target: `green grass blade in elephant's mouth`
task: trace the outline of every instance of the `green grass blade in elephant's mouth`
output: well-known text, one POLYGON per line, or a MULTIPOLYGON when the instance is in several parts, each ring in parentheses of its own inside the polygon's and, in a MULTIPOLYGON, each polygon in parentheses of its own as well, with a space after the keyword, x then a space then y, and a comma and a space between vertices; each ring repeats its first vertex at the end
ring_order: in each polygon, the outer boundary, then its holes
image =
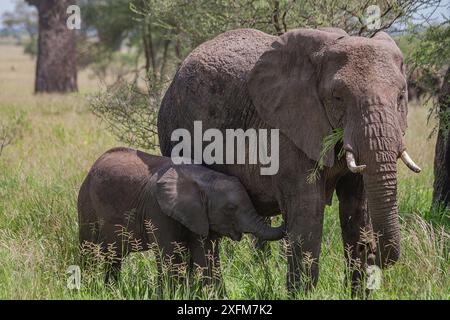
MULTIPOLYGON (((322 142, 322 146, 319 159, 316 164, 314 168, 315 169, 311 169, 307 177, 308 183, 312 184, 317 180, 320 175, 320 171, 322 171, 324 167, 324 159, 326 155, 329 151, 333 150, 338 143, 343 141, 344 130, 341 128, 337 128, 332 131, 332 133, 324 138, 322 142)), ((344 151, 343 146, 338 154, 338 160, 344 155, 344 151)))

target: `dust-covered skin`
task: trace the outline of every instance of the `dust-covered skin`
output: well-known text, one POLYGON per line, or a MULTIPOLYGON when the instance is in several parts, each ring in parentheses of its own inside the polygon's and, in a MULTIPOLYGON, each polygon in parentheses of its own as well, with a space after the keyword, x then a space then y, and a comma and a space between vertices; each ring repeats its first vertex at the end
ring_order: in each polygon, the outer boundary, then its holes
POLYGON ((114 277, 116 277, 123 258, 130 252, 136 249, 135 243, 141 243, 138 251, 149 250, 149 244, 158 251, 156 255, 166 260, 172 258, 171 264, 176 265, 182 262, 181 257, 175 250, 181 246, 187 249, 190 256, 190 267, 198 266, 204 269, 205 281, 213 278, 213 269, 219 265, 217 239, 221 236, 227 236, 234 240, 240 240, 243 233, 250 233, 263 240, 279 240, 284 234, 284 226, 272 228, 266 225, 263 218, 257 214, 244 188, 237 178, 228 176, 199 165, 174 165, 170 158, 150 155, 143 152, 127 148, 116 148, 108 151, 95 162, 83 183, 79 192, 78 203, 80 244, 87 242, 99 244, 104 252, 108 253, 108 246, 114 246, 117 259, 113 265, 114 277))
MULTIPOLYGON (((400 258, 399 228, 397 204, 397 160, 405 149, 403 138, 406 129, 407 103, 407 87, 402 54, 393 40, 383 31, 371 38, 354 37, 337 28, 291 30, 278 38, 256 30, 246 29, 229 31, 199 46, 185 59, 164 97, 159 114, 158 127, 162 154, 169 157, 174 143, 170 141, 172 130, 185 127, 192 133, 194 119, 202 121, 204 130, 211 128, 225 129, 272 128, 280 129, 280 170, 275 176, 260 176, 259 165, 212 165, 214 169, 239 178, 249 193, 259 214, 269 216, 283 212, 293 247, 287 275, 288 289, 292 290, 300 286, 300 274, 305 271, 312 275, 312 284, 317 283, 324 208, 331 200, 332 193, 336 189, 340 204, 340 216, 347 261, 359 259, 363 267, 367 262, 385 266, 395 262, 400 258), (325 169, 314 184, 307 183, 307 177, 318 161, 323 139, 335 128, 344 128, 344 147, 349 156, 348 165, 355 173, 365 167, 354 167, 353 157, 357 164, 366 166, 361 175, 348 171, 345 159, 337 159, 337 150, 328 153, 324 159, 325 169), (304 270, 301 261, 305 253, 315 260, 310 270, 304 270), (369 235, 373 230, 380 236, 378 247, 369 235)), ((357 272, 352 275, 356 282, 361 273, 357 272)))

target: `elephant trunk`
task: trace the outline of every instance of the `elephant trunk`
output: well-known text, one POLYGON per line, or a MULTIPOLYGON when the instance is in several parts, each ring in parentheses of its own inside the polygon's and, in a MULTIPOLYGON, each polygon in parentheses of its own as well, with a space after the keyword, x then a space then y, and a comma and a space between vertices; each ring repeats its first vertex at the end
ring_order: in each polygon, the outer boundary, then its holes
POLYGON ((265 221, 264 217, 261 216, 252 210, 250 214, 243 214, 239 215, 240 219, 241 231, 245 233, 250 233, 262 240, 270 241, 279 240, 285 235, 285 224, 283 223, 277 227, 273 227, 265 221))
MULTIPOLYGON (((344 145, 347 152, 347 165, 352 172, 361 173, 363 177, 365 194, 367 199, 368 209, 374 233, 378 242, 376 248, 376 264, 381 267, 385 267, 396 262, 400 256, 400 228, 398 218, 397 195, 397 160, 404 148, 401 131, 395 115, 391 114, 390 109, 384 105, 372 105, 365 108, 366 113, 362 115, 355 114, 356 121, 360 121, 361 126, 344 129, 344 145), (362 168, 362 170, 351 170, 356 168, 362 168)), ((411 160, 408 164, 418 172, 420 169, 411 160)))
MULTIPOLYGON (((397 197, 397 182, 396 171, 394 170, 373 175, 363 175, 364 185, 367 197, 369 211, 374 233, 378 236, 378 241, 376 259, 376 264, 381 267, 385 267, 396 262, 400 256, 400 230, 398 218, 397 197)), ((397 166, 394 162, 392 166, 397 166)))

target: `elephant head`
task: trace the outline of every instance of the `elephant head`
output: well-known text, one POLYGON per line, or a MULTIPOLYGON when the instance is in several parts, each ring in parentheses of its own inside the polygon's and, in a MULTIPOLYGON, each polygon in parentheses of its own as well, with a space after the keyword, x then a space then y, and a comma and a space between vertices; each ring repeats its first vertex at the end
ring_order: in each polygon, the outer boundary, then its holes
POLYGON ((234 240, 239 241, 244 233, 250 233, 263 240, 280 240, 284 235, 284 225, 273 227, 267 225, 262 216, 258 215, 245 189, 236 177, 228 176, 197 165, 179 165, 171 167, 159 176, 156 183, 155 191, 157 202, 164 213, 178 221, 193 232, 206 238, 212 231, 221 236, 227 236, 234 240))
MULTIPOLYGON (((294 30, 286 33, 273 42, 271 48, 262 55, 249 76, 248 86, 251 97, 257 111, 264 121, 272 127, 277 128, 311 159, 318 162, 323 139, 335 128, 344 128, 344 145, 348 168, 355 173, 362 173, 369 211, 374 231, 379 237, 377 264, 383 267, 398 260, 400 252, 399 229, 397 202, 397 161, 399 157, 414 171, 420 171, 407 154, 403 139, 407 124, 407 86, 402 53, 390 36, 381 31, 372 38, 350 36, 340 29, 327 28, 318 30, 306 29, 294 30)), ((335 161, 334 151, 325 156, 325 166, 332 167, 335 161)))

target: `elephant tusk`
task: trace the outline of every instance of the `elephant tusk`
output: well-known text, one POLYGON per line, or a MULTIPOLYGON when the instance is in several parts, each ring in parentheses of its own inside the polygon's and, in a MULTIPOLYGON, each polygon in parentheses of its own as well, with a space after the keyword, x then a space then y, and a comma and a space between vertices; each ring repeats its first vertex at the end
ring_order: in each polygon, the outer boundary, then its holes
POLYGON ((417 173, 421 172, 421 168, 416 164, 414 162, 406 151, 403 151, 401 155, 401 158, 405 165, 414 172, 417 173))
POLYGON ((346 160, 348 169, 353 173, 361 173, 366 167, 366 165, 356 165, 356 163, 355 158, 352 152, 348 151, 346 153, 346 160))

